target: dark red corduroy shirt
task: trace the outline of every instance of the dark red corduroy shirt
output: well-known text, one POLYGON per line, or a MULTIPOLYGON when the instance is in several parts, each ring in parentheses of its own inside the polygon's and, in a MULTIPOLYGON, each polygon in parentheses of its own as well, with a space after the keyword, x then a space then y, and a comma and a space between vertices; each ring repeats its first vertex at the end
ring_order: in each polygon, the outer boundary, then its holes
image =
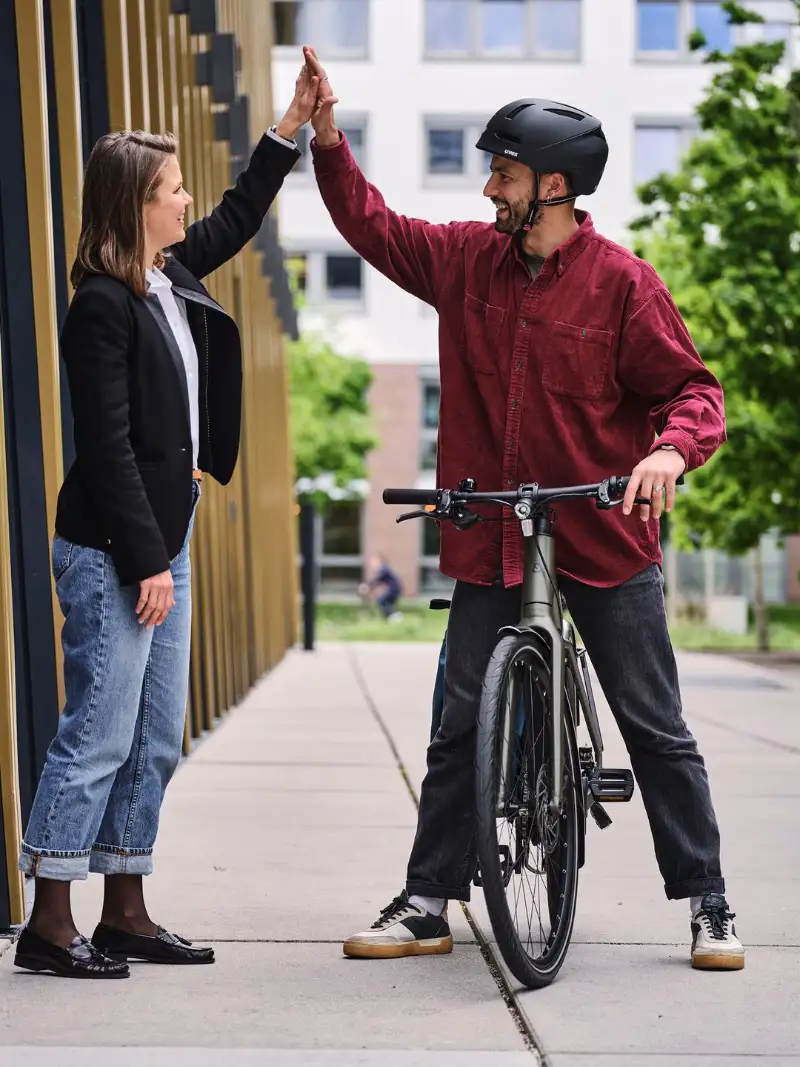
MULTIPOLYGON (((589 483, 611 475, 627 473, 660 443, 675 445, 690 471, 705 462, 726 438, 721 384, 703 365, 670 294, 651 266, 595 232, 590 215, 578 211, 579 230, 547 258, 537 279, 532 282, 515 239, 496 232, 492 223, 462 222, 439 225, 393 213, 377 189, 364 179, 343 136, 339 145, 325 150, 312 141, 315 171, 322 197, 341 235, 370 265, 438 311, 441 394, 437 475, 439 486, 453 488, 465 477, 475 478, 479 490, 510 488, 529 480, 548 486, 589 483)), ((602 513, 589 501, 560 501, 556 509, 556 559, 559 572, 594 586, 616 586, 661 558, 658 523, 622 514, 621 508, 602 513)), ((484 523, 463 532, 442 523, 441 571, 449 577, 490 585, 502 569, 507 587, 522 581, 523 547, 518 523, 484 523)))

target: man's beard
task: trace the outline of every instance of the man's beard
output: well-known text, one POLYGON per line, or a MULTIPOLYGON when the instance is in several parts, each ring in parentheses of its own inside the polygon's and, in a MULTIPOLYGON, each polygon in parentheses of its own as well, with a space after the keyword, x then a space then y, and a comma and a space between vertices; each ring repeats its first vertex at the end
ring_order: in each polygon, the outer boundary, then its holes
MULTIPOLYGON (((513 234, 521 230, 526 223, 530 209, 530 202, 515 204, 499 200, 494 202, 496 207, 501 202, 508 210, 495 218, 495 231, 502 233, 513 234)), ((538 214, 533 224, 537 223, 540 216, 538 214)))

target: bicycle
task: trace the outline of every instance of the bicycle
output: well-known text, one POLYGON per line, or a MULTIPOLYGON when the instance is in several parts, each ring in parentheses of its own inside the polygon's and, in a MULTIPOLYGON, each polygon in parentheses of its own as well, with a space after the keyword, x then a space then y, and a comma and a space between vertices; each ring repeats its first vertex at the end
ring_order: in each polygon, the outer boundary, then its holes
MULTIPOLYGON (((491 504, 512 508, 521 526, 525 549, 521 618, 518 625, 503 627, 485 675, 478 719, 476 753, 476 825, 479 874, 474 882, 482 886, 490 920, 500 953, 514 976, 527 988, 541 988, 553 982, 566 957, 574 925, 579 870, 585 863, 585 838, 589 814, 601 830, 612 823, 602 803, 629 802, 635 792, 632 771, 603 767, 603 744, 585 649, 578 646, 573 625, 564 617, 564 602, 555 577, 554 511, 548 506, 557 499, 589 498, 604 510, 620 505, 630 477, 613 477, 591 485, 543 489, 536 483, 524 484, 514 491, 477 492, 474 480, 464 479, 457 490, 386 489, 383 494, 385 504, 420 505, 423 509, 398 516, 397 522, 420 518, 451 522, 462 530, 488 518, 470 509, 470 505, 491 504), (579 746, 577 733, 582 712, 590 744, 579 746), (540 892, 530 886, 530 874, 536 877, 540 892), (524 905, 524 916, 518 920, 520 898, 524 905), (540 882, 544 883, 544 910, 540 882)), ((651 501, 637 497, 637 505, 651 501)))

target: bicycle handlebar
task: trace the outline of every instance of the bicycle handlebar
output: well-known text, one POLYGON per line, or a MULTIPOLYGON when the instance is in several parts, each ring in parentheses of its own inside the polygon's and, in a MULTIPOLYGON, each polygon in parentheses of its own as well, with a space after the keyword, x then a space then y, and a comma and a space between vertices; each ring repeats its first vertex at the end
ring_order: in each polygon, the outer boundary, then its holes
POLYGON ((450 490, 434 489, 386 489, 383 493, 384 504, 396 505, 439 506, 446 493, 448 505, 462 505, 481 502, 504 504, 512 507, 522 500, 528 500, 534 504, 543 504, 558 498, 601 498, 601 493, 616 498, 624 494, 631 476, 608 478, 601 482, 585 485, 544 489, 535 483, 521 485, 513 491, 479 492, 467 489, 450 490))

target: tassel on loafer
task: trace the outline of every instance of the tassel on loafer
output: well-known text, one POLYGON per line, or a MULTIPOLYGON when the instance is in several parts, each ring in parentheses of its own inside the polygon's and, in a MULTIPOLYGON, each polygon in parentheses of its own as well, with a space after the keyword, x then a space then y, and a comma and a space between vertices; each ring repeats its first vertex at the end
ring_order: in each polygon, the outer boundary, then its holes
POLYGON ((191 942, 160 927, 155 936, 146 936, 119 930, 100 923, 97 927, 93 936, 93 943, 111 959, 124 961, 136 960, 159 964, 176 965, 188 965, 211 964, 215 962, 214 950, 209 947, 195 947, 191 942))
POLYGON ((50 972, 60 977, 80 979, 121 979, 130 977, 130 970, 126 963, 113 960, 104 955, 92 942, 80 935, 75 937, 68 948, 63 948, 46 941, 26 926, 17 940, 14 964, 18 967, 33 972, 50 972))

